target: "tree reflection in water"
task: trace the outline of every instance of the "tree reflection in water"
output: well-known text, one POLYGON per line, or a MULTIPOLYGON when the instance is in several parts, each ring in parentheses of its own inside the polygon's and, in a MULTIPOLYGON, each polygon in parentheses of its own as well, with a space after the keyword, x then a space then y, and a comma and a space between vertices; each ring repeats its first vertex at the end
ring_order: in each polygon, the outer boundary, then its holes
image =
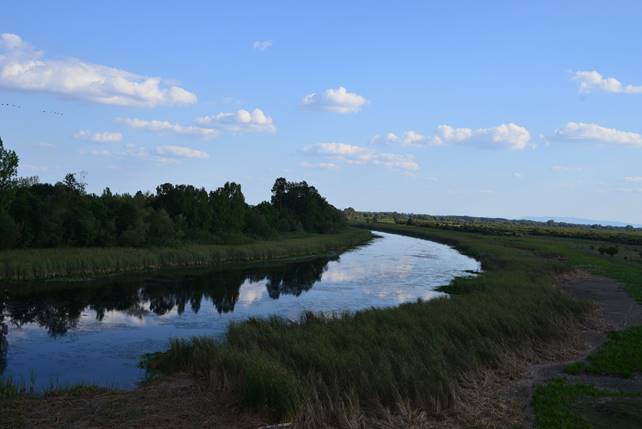
POLYGON ((211 300, 219 313, 232 312, 239 297, 240 288, 246 281, 255 282, 265 281, 269 296, 275 300, 284 294, 298 296, 312 287, 322 277, 329 261, 338 259, 323 258, 309 261, 286 264, 280 266, 184 274, 169 273, 157 274, 151 277, 134 279, 118 279, 107 285, 82 284, 61 288, 36 288, 27 294, 18 288, 0 289, 0 330, 4 329, 0 335, 0 369, 3 364, 6 353, 6 328, 8 324, 18 327, 30 323, 34 323, 46 329, 50 336, 62 336, 76 327, 83 312, 95 310, 97 320, 101 322, 108 312, 116 311, 143 319, 150 312, 160 316, 175 310, 181 315, 189 305, 194 313, 199 312, 203 298, 211 300))

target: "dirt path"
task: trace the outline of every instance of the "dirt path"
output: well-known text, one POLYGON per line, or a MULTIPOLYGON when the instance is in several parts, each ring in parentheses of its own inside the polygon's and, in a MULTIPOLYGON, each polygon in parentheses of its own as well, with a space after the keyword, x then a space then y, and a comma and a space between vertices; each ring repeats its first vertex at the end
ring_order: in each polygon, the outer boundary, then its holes
POLYGON ((617 282, 608 278, 581 273, 573 278, 562 282, 561 288, 576 299, 593 301, 598 307, 598 318, 581 331, 577 339, 580 346, 575 352, 570 354, 564 359, 529 365, 525 377, 514 382, 512 391, 521 401, 524 405, 524 410, 527 425, 532 426, 533 422, 533 414, 530 405, 533 392, 535 386, 556 377, 561 377, 572 383, 581 383, 592 384, 599 388, 635 392, 642 392, 642 375, 636 375, 629 379, 613 376, 605 376, 584 374, 580 375, 572 375, 566 374, 562 371, 568 364, 585 359, 607 341, 607 332, 614 330, 620 330, 635 326, 642 325, 642 305, 638 304, 625 290, 623 286, 617 282))

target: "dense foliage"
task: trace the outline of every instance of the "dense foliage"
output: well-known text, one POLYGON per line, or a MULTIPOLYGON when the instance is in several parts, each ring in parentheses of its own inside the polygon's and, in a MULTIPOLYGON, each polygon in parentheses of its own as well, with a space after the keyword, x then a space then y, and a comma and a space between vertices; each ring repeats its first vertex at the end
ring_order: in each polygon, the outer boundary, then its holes
POLYGON ((113 194, 108 187, 99 195, 86 192, 85 185, 75 174, 69 174, 61 181, 54 184, 38 183, 37 178, 17 179, 18 158, 15 152, 5 149, 0 139, 0 248, 115 246, 157 246, 184 242, 217 243, 242 241, 251 238, 270 238, 286 232, 297 231, 323 233, 336 231, 345 225, 344 215, 324 199, 314 187, 304 182, 289 182, 282 178, 277 179, 273 188, 271 201, 252 206, 247 204, 239 184, 229 182, 212 191, 188 185, 163 184, 157 187, 155 193, 113 194))

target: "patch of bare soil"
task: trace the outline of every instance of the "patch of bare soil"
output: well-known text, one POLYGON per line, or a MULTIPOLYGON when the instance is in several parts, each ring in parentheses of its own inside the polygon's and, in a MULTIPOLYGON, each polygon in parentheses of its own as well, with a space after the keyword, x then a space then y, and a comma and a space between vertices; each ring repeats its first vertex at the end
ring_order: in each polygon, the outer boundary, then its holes
POLYGON ((571 276, 561 279, 560 287, 567 293, 579 300, 592 301, 596 306, 596 311, 583 328, 575 333, 566 353, 561 354, 558 358, 528 365, 522 377, 510 383, 509 390, 514 389, 516 396, 522 404, 523 426, 532 427, 533 417, 530 402, 535 385, 543 383, 555 377, 562 377, 573 383, 581 383, 592 384, 599 388, 632 392, 642 392, 642 376, 637 375, 629 379, 614 376, 580 375, 569 375, 562 372, 569 363, 585 359, 607 341, 607 332, 614 330, 620 330, 633 326, 642 325, 642 306, 629 296, 622 285, 615 281, 604 277, 595 276, 584 272, 576 272, 571 276))
POLYGON ((93 428, 210 428, 258 428, 264 423, 257 417, 235 411, 230 405, 230 401, 196 385, 189 376, 164 379, 148 383, 141 387, 132 391, 118 391, 97 389, 93 391, 63 392, 43 398, 23 400, 19 405, 23 410, 25 428, 64 428, 68 429, 93 428))

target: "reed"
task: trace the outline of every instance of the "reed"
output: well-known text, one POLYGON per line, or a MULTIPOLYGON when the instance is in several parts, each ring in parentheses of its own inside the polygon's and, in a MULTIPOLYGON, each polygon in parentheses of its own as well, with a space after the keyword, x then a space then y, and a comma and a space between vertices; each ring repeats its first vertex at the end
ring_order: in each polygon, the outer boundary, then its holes
POLYGON ((103 274, 151 270, 173 267, 221 266, 227 264, 250 263, 271 260, 295 258, 341 252, 366 242, 373 237, 368 231, 349 228, 341 232, 332 234, 302 234, 278 240, 255 241, 247 243, 232 245, 213 245, 193 244, 174 247, 142 248, 107 247, 102 248, 17 249, 0 251, 0 280, 18 281, 67 277, 79 277, 103 274))

